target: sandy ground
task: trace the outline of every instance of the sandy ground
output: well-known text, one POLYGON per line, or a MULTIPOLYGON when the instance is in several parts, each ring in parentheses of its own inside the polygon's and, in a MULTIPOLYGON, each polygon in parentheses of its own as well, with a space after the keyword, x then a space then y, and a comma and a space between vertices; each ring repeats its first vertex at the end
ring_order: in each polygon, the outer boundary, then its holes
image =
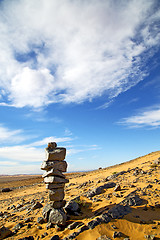
MULTIPOLYGON (((114 219, 109 223, 101 224, 92 229, 84 231, 75 238, 78 240, 95 240, 102 235, 106 235, 112 239, 115 231, 121 232, 125 235, 117 239, 125 239, 125 236, 132 240, 144 240, 146 235, 155 235, 156 239, 160 239, 160 207, 156 207, 160 202, 160 165, 153 167, 152 165, 154 160, 160 157, 160 152, 155 152, 125 163, 111 167, 88 172, 67 174, 69 181, 65 189, 65 200, 68 201, 80 195, 81 209, 80 216, 70 216, 70 219, 66 221, 68 225, 76 221, 86 224, 95 218, 95 213, 100 212, 107 208, 111 208, 122 201, 127 195, 136 190, 136 194, 143 199, 143 204, 139 206, 132 206, 132 212, 120 219, 114 219), (84 196, 86 192, 104 184, 106 177, 122 171, 129 171, 121 175, 120 175, 110 181, 121 185, 121 191, 115 192, 113 187, 106 190, 101 194, 97 195, 91 199, 84 196), (143 171, 136 176, 134 173, 136 166, 143 171), (147 211, 143 210, 146 205, 147 211), (146 188, 149 184, 153 186, 146 188), (113 224, 117 229, 113 229, 113 224)), ((57 235, 62 239, 72 233, 78 229, 70 230, 66 227, 60 230, 55 228, 46 229, 46 223, 41 224, 37 223, 37 218, 42 216, 42 208, 30 211, 27 209, 13 209, 11 205, 15 205, 16 208, 19 203, 25 206, 29 205, 31 201, 41 201, 44 207, 48 200, 48 193, 46 189, 41 176, 26 176, 0 176, 0 189, 8 187, 14 189, 10 192, 0 192, 0 212, 4 213, 0 218, 0 227, 4 226, 13 231, 13 227, 20 222, 24 224, 24 225, 14 236, 6 238, 10 240, 13 239, 17 240, 27 236, 33 236, 35 240, 42 239, 50 239, 52 236, 57 235), (30 226, 25 221, 26 218, 31 218, 30 226), (42 236, 45 232, 46 236, 42 236)))

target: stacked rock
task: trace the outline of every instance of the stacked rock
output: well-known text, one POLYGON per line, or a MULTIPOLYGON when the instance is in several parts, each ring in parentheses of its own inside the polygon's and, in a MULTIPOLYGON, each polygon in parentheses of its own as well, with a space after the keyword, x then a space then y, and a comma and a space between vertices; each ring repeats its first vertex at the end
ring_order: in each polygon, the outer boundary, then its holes
MULTIPOLYGON (((56 143, 54 142, 50 142, 52 143, 48 143, 48 147, 46 149, 45 147, 46 155, 47 159, 42 163, 41 168, 42 170, 46 170, 46 171, 43 175, 44 181, 46 185, 46 188, 49 189, 49 197, 50 203, 47 204, 44 209, 43 212, 44 217, 48 219, 46 220, 52 223, 57 224, 56 220, 54 219, 53 215, 56 215, 57 220, 57 214, 60 215, 58 216, 63 215, 63 220, 65 219, 65 214, 63 209, 61 209, 65 206, 64 195, 64 189, 65 183, 66 183, 70 182, 65 177, 65 175, 61 172, 66 172, 67 168, 67 164, 64 160, 66 155, 66 148, 59 147, 58 148, 56 143)), ((64 221, 62 221, 64 225, 64 221)))

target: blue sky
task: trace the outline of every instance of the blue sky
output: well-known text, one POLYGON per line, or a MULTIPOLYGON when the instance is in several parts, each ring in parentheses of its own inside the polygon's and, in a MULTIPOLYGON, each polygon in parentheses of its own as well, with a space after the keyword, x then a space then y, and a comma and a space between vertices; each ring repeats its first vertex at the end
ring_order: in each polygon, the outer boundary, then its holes
POLYGON ((49 141, 56 141, 58 145, 67 148, 68 171, 87 170, 110 166, 114 164, 121 163, 154 151, 160 150, 159 142, 160 130, 160 16, 160 2, 156 0, 138 0, 124 1, 108 0, 102 1, 96 0, 92 1, 50 0, 1 0, 0 5, 0 147, 0 174, 35 174, 42 173, 40 166, 45 157, 44 149, 49 141))

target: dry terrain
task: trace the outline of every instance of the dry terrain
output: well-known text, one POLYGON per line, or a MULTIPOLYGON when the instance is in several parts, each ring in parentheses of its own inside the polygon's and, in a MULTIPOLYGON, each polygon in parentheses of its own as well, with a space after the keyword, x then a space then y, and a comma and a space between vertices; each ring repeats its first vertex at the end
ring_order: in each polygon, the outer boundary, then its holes
POLYGON ((69 181, 65 188, 65 200, 68 202, 72 200, 78 204, 79 209, 69 213, 66 225, 65 227, 56 226, 46 229, 47 223, 40 223, 38 218, 42 216, 42 212, 43 208, 48 201, 48 193, 46 189, 41 176, 26 175, 22 176, 0 176, 0 228, 5 227, 12 231, 12 235, 6 238, 7 240, 16 239, 36 239, 69 239, 86 240, 125 239, 135 240, 152 239, 160 239, 160 164, 154 164, 154 161, 160 157, 160 152, 158 151, 122 164, 89 172, 85 172, 66 174, 69 181), (12 190, 6 193, 1 190, 9 187, 12 190))

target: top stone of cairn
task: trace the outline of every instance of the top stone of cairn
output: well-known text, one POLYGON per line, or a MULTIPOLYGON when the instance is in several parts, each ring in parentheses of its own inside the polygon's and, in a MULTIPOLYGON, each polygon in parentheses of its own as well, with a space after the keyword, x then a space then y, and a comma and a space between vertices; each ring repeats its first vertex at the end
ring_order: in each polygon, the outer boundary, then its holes
POLYGON ((54 142, 50 142, 52 143, 48 143, 48 147, 45 149, 46 153, 47 161, 51 161, 55 160, 62 161, 65 159, 66 153, 66 148, 58 147, 57 148, 57 144, 54 142))

